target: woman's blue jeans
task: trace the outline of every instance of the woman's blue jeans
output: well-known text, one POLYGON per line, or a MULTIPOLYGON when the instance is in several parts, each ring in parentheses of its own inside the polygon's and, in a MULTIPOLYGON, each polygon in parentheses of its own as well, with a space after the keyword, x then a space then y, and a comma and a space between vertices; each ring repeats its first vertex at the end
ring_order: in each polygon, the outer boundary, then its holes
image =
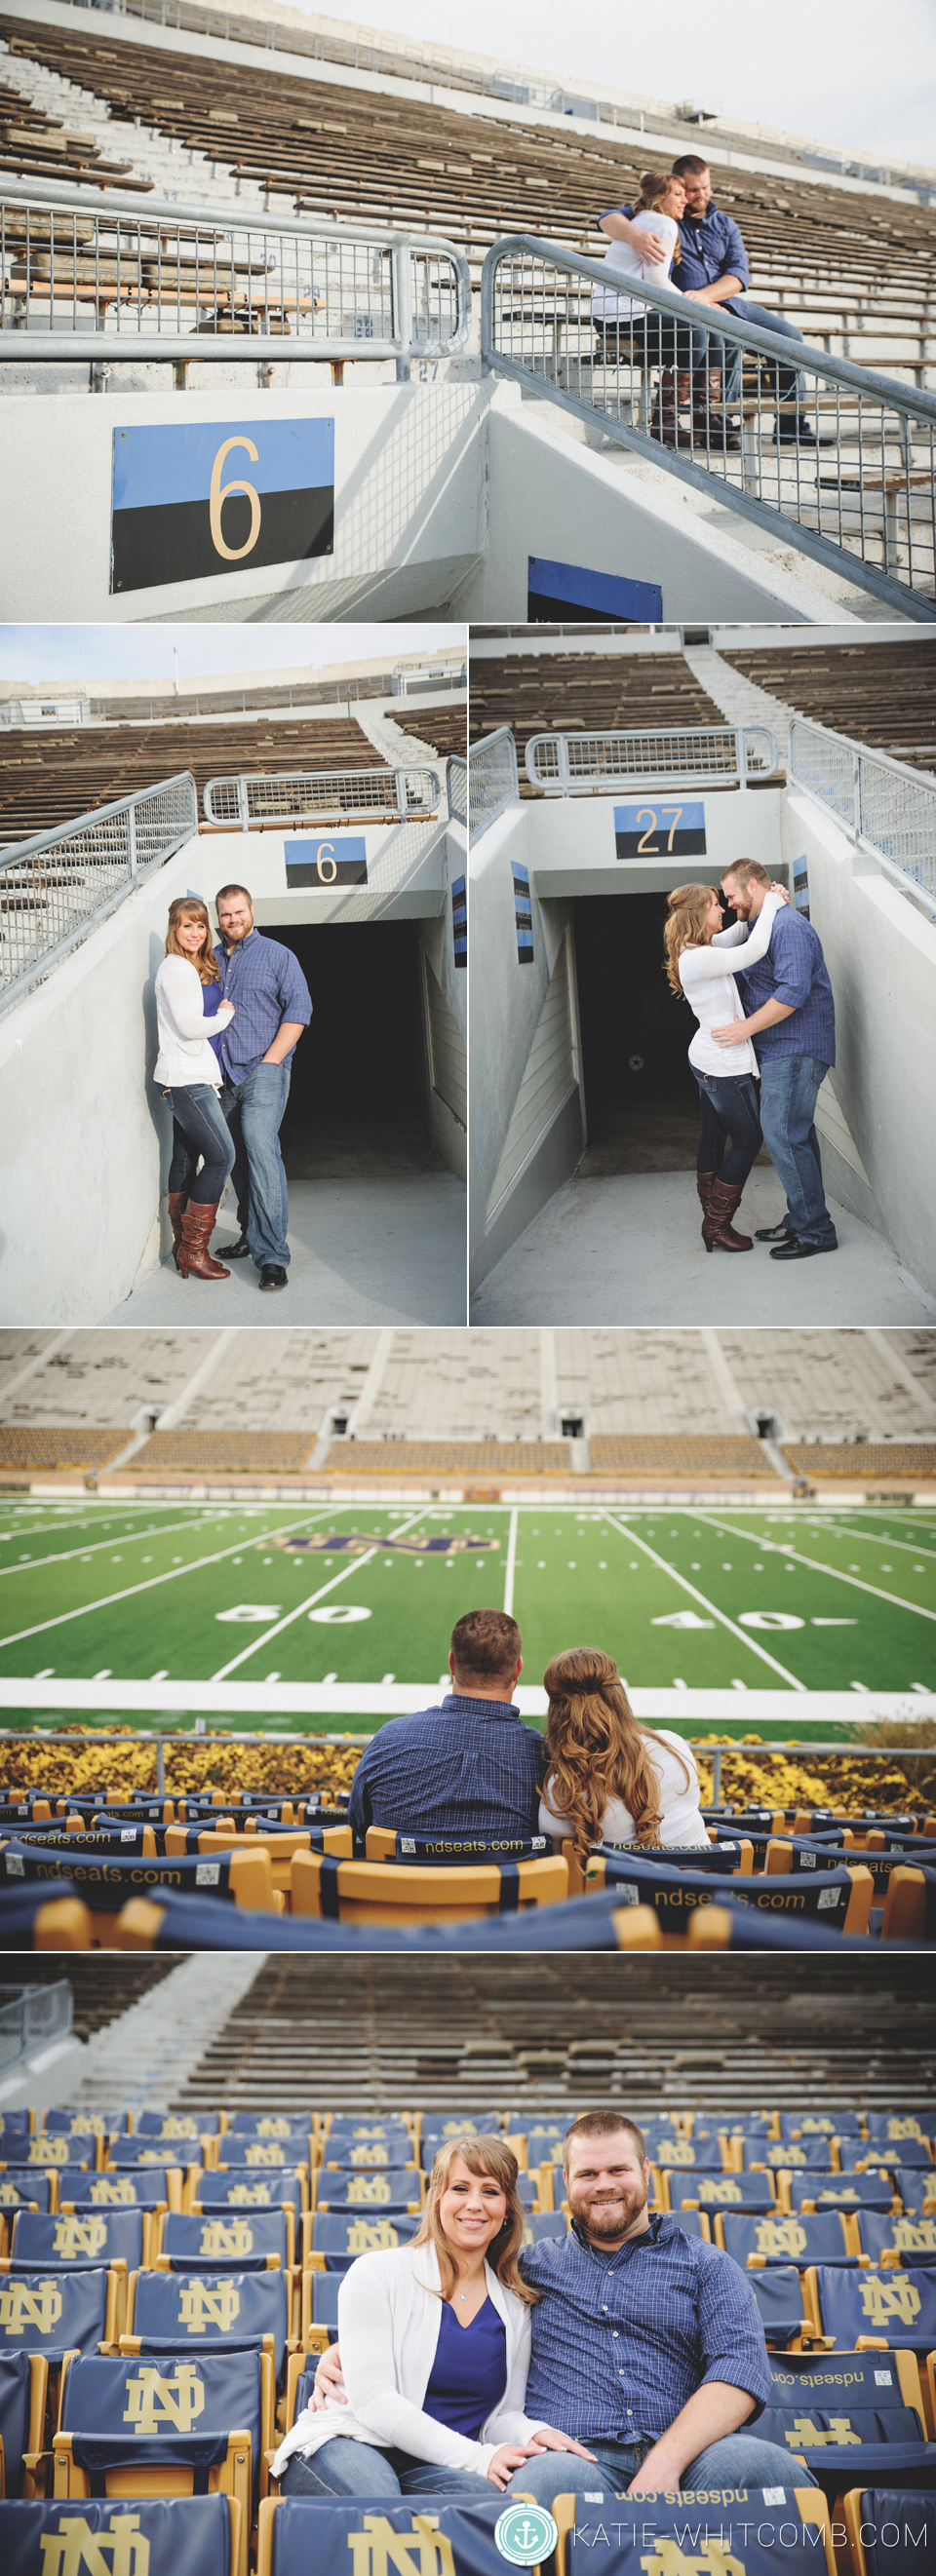
POLYGON ((733 1077, 701 1072, 693 1066, 699 1090, 701 1129, 697 1158, 698 1171, 715 1171, 722 1183, 743 1189, 762 1142, 757 1084, 751 1074, 733 1077))
POLYGON ((163 1096, 170 1102, 173 1114, 173 1146, 168 1183, 169 1194, 186 1191, 193 1204, 217 1206, 234 1163, 234 1145, 214 1087, 203 1083, 165 1089, 163 1096), (195 1177, 200 1157, 203 1169, 195 1177))
POLYGON ((397 2448, 383 2449, 343 2436, 336 2436, 307 2457, 298 2451, 291 2456, 280 2481, 281 2493, 297 2496, 367 2496, 454 2492, 494 2495, 498 2490, 470 2470, 437 2467, 397 2448))

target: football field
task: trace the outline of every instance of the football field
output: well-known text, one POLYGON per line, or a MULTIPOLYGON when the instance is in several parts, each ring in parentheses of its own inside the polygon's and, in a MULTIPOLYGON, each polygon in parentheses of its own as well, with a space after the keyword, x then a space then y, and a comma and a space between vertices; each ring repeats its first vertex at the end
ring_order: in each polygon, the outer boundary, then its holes
POLYGON ((936 1506, 822 1509, 675 1507, 427 1506, 68 1502, 38 1500, 0 1504, 0 1706, 6 1725, 136 1721, 175 1730, 195 1722, 275 1731, 356 1732, 438 1697, 453 1622, 474 1604, 511 1608, 523 1631, 525 1667, 519 1701, 527 1717, 539 1714, 543 1667, 563 1645, 598 1644, 615 1656, 638 1706, 647 1692, 669 1723, 705 1724, 707 1694, 720 1727, 727 1712, 740 1730, 781 1718, 777 1732, 825 1732, 828 1694, 853 1694, 847 1715, 858 1724, 863 1694, 906 1703, 936 1687, 936 1506))

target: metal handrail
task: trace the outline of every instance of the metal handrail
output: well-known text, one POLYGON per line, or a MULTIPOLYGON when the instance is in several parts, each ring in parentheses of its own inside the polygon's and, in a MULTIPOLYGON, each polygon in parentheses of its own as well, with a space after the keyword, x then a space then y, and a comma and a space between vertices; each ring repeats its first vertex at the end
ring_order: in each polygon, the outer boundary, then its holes
POLYGON ((614 793, 630 779, 644 786, 660 781, 681 786, 732 785, 771 776, 780 766, 779 748, 773 732, 767 726, 756 725, 589 733, 542 732, 528 739, 525 750, 525 771, 530 784, 539 791, 561 795, 614 793))
POLYGON ((477 840, 519 795, 516 745, 510 727, 502 727, 468 747, 469 847, 473 847, 477 840))
POLYGON ((428 817, 438 809, 443 794, 440 773, 433 768, 416 765, 395 770, 388 767, 214 778, 205 783, 201 802, 207 823, 245 831, 280 826, 290 828, 328 816, 369 817, 381 821, 428 817))
POLYGON ((60 1979, 45 1985, 23 1985, 18 1992, 0 1988, 0 2074, 8 2076, 22 2058, 40 2043, 45 2046, 68 2035, 73 2026, 73 1990, 67 1979, 60 1979))
POLYGON ((450 818, 466 825, 468 817, 468 761, 456 755, 450 755, 447 762, 446 777, 449 811, 450 818))
POLYGON ((466 346, 471 326, 471 288, 467 259, 456 246, 435 235, 229 207, 216 214, 210 207, 108 190, 103 204, 90 200, 87 187, 3 178, 0 184, 0 358, 34 362, 140 363, 141 358, 170 359, 182 370, 194 360, 230 363, 242 354, 266 365, 299 356, 332 361, 396 359, 397 377, 408 380, 412 358, 447 355, 466 346), (45 305, 49 327, 34 330, 31 319, 45 305), (81 328, 82 312, 90 306, 96 318, 81 328))
POLYGON ((920 620, 936 617, 936 396, 769 331, 661 287, 653 287, 538 237, 518 234, 496 241, 484 260, 481 287, 481 342, 483 364, 527 384, 579 418, 600 422, 605 435, 777 534, 781 532, 803 552, 920 620), (659 361, 640 357, 644 317, 635 317, 636 343, 613 325, 597 350, 590 301, 595 291, 618 294, 684 325, 677 350, 674 334, 670 370, 674 417, 667 446, 661 417, 650 412, 649 379, 659 361), (755 356, 759 362, 755 392, 723 395, 722 348, 727 359, 755 356), (803 437, 802 422, 820 437, 832 428, 832 448, 818 450, 803 437), (680 383, 671 370, 678 356, 679 377, 690 386, 687 405, 675 405, 680 383), (728 444, 735 416, 740 416, 737 449, 728 444))
POLYGON ((806 719, 791 719, 787 769, 790 784, 802 788, 835 814, 838 821, 857 843, 870 847, 883 862, 932 896, 936 896, 936 784, 903 762, 806 719))
POLYGON ((142 876, 171 856, 198 832, 197 790, 191 773, 179 773, 149 789, 86 813, 69 824, 6 848, 0 858, 0 1013, 25 992, 129 896, 142 876))

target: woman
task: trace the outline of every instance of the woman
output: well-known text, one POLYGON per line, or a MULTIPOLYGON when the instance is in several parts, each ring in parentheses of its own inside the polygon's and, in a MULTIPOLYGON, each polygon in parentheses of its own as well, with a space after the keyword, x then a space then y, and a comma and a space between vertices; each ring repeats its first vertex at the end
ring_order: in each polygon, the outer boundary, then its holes
POLYGON ((346 2397, 330 2395, 323 2413, 307 2407, 280 2445, 272 2467, 285 2494, 393 2495, 467 2490, 476 2493, 479 2479, 502 2490, 535 2446, 593 2456, 563 2434, 529 2423, 523 2411, 530 2347, 529 2310, 535 2299, 516 2268, 525 2223, 516 2188, 518 2162, 504 2140, 490 2136, 447 2141, 435 2156, 423 2220, 409 2245, 367 2254, 352 2263, 338 2294, 340 2353, 346 2397))
POLYGON ((687 1051, 700 1094, 701 1128, 697 1159, 697 1192, 703 1208, 702 1236, 707 1254, 715 1247, 738 1253, 752 1248, 753 1239, 735 1231, 732 1222, 762 1140, 757 1087, 759 1068, 751 1040, 727 1047, 713 1037, 714 1026, 744 1017, 734 977, 767 953, 776 913, 788 897, 778 884, 770 888, 749 939, 736 948, 722 943, 733 936, 722 932, 722 910, 718 894, 708 885, 686 884, 668 895, 664 967, 673 994, 688 999, 699 1025, 687 1051))
POLYGON ((692 1752, 678 1734, 638 1728, 615 1662, 598 1649, 577 1649, 555 1656, 543 1676, 549 1704, 546 1734, 547 1774, 539 1811, 539 1831, 556 1839, 571 1839, 575 1856, 583 1870, 593 1846, 601 1843, 707 1847, 708 1837, 699 1810, 699 1779, 692 1752))
POLYGON ((621 361, 645 370, 660 365, 665 375, 651 427, 667 444, 691 444, 688 431, 684 436, 677 429, 677 402, 688 397, 688 384, 674 387, 672 370, 691 370, 695 343, 690 329, 617 288, 616 281, 632 278, 653 287, 674 286, 671 270, 680 263, 678 223, 686 205, 683 181, 671 174, 647 172, 641 178, 639 203, 633 218, 634 228, 656 234, 665 243, 665 262, 645 265, 630 242, 611 239, 603 264, 609 272, 609 285, 592 291, 592 317, 597 336, 596 357, 601 362, 621 365, 621 361))
POLYGON ((221 1068, 209 1038, 226 1030, 234 1016, 234 1005, 217 999, 220 979, 214 958, 208 910, 198 898, 176 898, 170 906, 164 957, 155 982, 159 1046, 154 1075, 173 1111, 173 1149, 170 1167, 168 1204, 176 1266, 183 1278, 226 1279, 231 1273, 211 1257, 208 1247, 221 1196, 234 1162, 234 1144, 220 1106, 221 1068))

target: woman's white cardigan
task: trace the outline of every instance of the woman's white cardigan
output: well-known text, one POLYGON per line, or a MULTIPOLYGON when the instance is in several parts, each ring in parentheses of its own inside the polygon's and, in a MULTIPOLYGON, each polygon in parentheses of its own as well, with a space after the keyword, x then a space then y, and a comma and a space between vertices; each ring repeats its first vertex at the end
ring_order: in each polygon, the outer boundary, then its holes
MULTIPOLYGON (((205 1033, 204 1002, 206 990, 193 963, 171 954, 162 959, 155 980, 158 1040, 158 1052, 153 1079, 170 1087, 184 1088, 192 1084, 208 1084, 220 1091, 223 1078, 221 1068, 205 1033)), ((234 1005, 221 1001, 211 1025, 216 1034, 228 1026, 234 1015, 234 1005)))
POLYGON ((304 2410, 279 2447, 272 2467, 279 2477, 294 2451, 309 2456, 337 2434, 379 2447, 399 2448, 434 2465, 464 2468, 486 2478, 491 2458, 504 2443, 524 2444, 540 2426, 528 2421, 523 2409, 530 2356, 530 2310, 485 2266, 487 2293, 505 2328, 507 2375, 504 2396, 483 2425, 477 2442, 447 2427, 422 2411, 435 2357, 442 2316, 441 2281, 436 2248, 430 2244, 368 2253, 352 2263, 339 2291, 339 2340, 347 2406, 328 2398, 325 2411, 304 2410))

